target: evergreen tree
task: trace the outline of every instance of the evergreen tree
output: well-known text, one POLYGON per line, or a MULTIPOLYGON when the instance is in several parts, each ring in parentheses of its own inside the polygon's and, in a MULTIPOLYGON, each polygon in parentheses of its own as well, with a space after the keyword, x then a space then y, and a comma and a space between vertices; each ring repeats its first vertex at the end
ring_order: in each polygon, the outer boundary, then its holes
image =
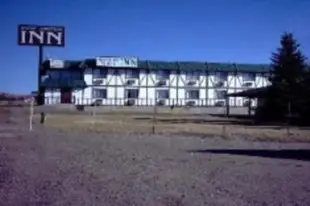
POLYGON ((294 38, 291 33, 284 33, 281 38, 281 47, 277 49, 277 52, 273 53, 271 59, 271 64, 273 71, 273 76, 269 79, 274 86, 279 85, 295 85, 301 82, 307 67, 306 63, 306 59, 300 50, 300 46, 294 38))
POLYGON ((300 103, 298 110, 298 112, 300 115, 301 119, 303 122, 304 123, 310 124, 310 71, 309 64, 306 70, 302 84, 302 90, 298 92, 301 93, 300 103))
POLYGON ((300 112, 304 105, 305 94, 306 92, 304 82, 305 84, 306 70, 307 66, 305 57, 300 50, 300 46, 294 38, 291 33, 284 33, 281 37, 280 46, 276 52, 272 53, 271 62, 272 71, 272 75, 269 79, 272 85, 272 93, 269 95, 263 108, 261 108, 261 112, 260 116, 262 116, 264 120, 284 120, 287 114, 289 106, 290 105, 291 112, 295 114, 300 112))

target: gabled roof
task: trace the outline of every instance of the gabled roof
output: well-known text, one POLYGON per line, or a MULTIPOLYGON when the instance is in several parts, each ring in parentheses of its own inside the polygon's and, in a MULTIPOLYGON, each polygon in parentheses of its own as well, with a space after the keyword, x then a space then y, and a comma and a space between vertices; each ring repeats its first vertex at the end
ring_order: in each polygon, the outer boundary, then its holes
MULTIPOLYGON (((138 60, 138 68, 150 69, 155 70, 172 70, 185 71, 183 72, 190 71, 196 71, 209 72, 224 71, 231 72, 235 71, 240 72, 269 72, 271 69, 268 64, 243 64, 225 63, 205 62, 183 61, 166 61, 144 60, 138 60)), ((68 69, 82 69, 87 67, 96 68, 96 59, 87 59, 78 61, 74 60, 64 60, 63 68, 68 69)), ((49 59, 42 63, 45 68, 49 68, 50 63, 49 59)))

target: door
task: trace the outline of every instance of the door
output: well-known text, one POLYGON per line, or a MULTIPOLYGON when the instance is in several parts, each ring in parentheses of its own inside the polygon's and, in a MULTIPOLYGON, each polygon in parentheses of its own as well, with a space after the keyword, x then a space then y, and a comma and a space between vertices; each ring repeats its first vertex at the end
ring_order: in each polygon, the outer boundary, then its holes
POLYGON ((64 88, 62 88, 61 91, 61 104, 71 104, 72 102, 72 89, 64 88))

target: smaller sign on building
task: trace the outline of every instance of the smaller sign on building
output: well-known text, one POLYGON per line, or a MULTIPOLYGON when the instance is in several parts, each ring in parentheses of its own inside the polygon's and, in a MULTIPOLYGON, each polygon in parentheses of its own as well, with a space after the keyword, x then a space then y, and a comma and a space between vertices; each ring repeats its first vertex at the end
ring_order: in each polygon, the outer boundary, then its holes
POLYGON ((134 57, 97 57, 96 60, 96 66, 101 67, 122 67, 133 68, 137 68, 138 66, 138 58, 134 57))
POLYGON ((28 25, 19 25, 18 28, 18 44, 20 45, 35 46, 49 46, 64 47, 65 45, 65 28, 61 26, 50 26, 28 25))
POLYGON ((65 64, 64 66, 64 61, 63 60, 59 60, 51 59, 49 60, 50 64, 50 68, 52 68, 59 69, 64 68, 65 64))

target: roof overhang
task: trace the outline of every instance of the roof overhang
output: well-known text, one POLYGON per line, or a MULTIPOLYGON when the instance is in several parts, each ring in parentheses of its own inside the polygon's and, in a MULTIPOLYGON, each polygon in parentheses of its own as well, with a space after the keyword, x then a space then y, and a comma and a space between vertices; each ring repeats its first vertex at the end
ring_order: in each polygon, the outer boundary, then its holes
POLYGON ((260 88, 250 89, 240 92, 233 93, 229 93, 228 92, 227 97, 242 97, 255 98, 259 98, 266 97, 269 93, 270 95, 271 88, 269 85, 268 87, 264 87, 260 88))

